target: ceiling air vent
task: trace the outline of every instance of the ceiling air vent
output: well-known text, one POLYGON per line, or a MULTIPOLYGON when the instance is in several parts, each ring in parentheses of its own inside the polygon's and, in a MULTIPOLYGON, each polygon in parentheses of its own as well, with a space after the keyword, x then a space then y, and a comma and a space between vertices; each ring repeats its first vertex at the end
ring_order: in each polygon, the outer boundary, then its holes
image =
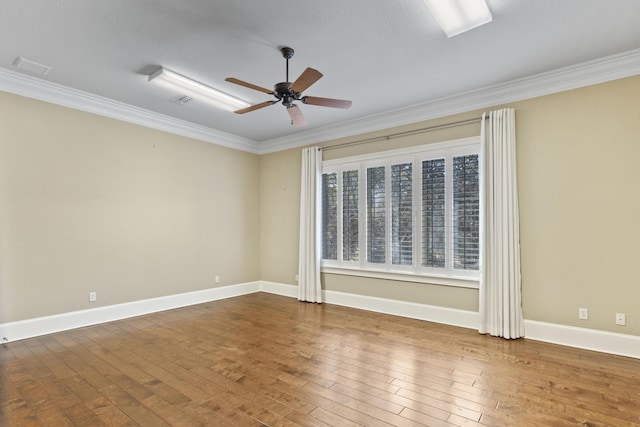
POLYGON ((171 102, 181 105, 183 105, 192 100, 193 98, 187 95, 181 95, 177 97, 171 99, 171 102))
POLYGON ((20 69, 36 74, 42 75, 46 75, 50 71, 51 67, 20 57, 17 57, 13 63, 14 66, 20 69))

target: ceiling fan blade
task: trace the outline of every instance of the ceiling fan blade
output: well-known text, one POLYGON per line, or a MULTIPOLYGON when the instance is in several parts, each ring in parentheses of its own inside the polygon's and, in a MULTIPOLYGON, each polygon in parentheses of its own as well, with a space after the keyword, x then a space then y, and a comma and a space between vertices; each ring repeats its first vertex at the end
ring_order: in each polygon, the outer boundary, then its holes
POLYGON ((263 92, 269 94, 274 94, 273 90, 272 90, 255 85, 235 78, 230 77, 225 79, 225 81, 246 87, 252 89, 263 92))
POLYGON ((243 114, 249 112, 269 106, 279 102, 276 100, 272 101, 268 101, 261 103, 252 105, 246 108, 234 111, 234 113, 239 114, 243 114))
POLYGON ((337 108, 347 109, 352 106, 352 101, 348 100, 343 100, 330 98, 314 97, 310 96, 306 96, 300 99, 305 104, 321 106, 337 108))
POLYGON ((290 90, 294 92, 301 93, 321 78, 323 74, 316 70, 312 68, 307 68, 290 87, 290 90))
POLYGON ((293 105, 289 107, 287 107, 287 110, 291 118, 292 122, 291 122, 293 126, 299 127, 303 126, 307 124, 307 122, 302 112, 298 107, 297 105, 293 105))

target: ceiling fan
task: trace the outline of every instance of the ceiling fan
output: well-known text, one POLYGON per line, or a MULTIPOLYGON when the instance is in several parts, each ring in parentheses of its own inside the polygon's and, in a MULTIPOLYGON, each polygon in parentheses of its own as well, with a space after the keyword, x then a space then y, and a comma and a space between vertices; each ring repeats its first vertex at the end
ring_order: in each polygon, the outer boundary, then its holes
POLYGON ((225 79, 226 81, 275 96, 276 100, 266 101, 233 112, 237 114, 243 114, 269 106, 281 102, 286 107, 291 119, 291 124, 295 126, 304 126, 307 122, 298 106, 294 102, 299 101, 305 104, 346 109, 351 108, 352 102, 348 100, 307 96, 302 96, 302 92, 308 88, 321 78, 323 74, 312 68, 306 68, 304 72, 293 83, 289 82, 289 59, 293 57, 294 53, 293 49, 289 47, 282 47, 280 50, 283 56, 286 60, 286 81, 274 85, 274 90, 267 89, 232 77, 225 79))

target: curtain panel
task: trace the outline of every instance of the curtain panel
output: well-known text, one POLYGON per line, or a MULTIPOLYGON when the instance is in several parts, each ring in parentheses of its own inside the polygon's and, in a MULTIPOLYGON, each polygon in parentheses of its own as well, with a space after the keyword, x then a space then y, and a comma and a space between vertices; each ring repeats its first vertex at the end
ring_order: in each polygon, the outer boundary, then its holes
POLYGON ((481 133, 481 204, 483 208, 481 224, 482 246, 481 251, 482 267, 479 292, 480 322, 479 332, 509 339, 524 337, 524 324, 521 301, 521 286, 518 197, 517 187, 515 113, 515 109, 502 109, 483 114, 481 133))
POLYGON ((299 268, 298 299, 302 301, 321 303, 322 297, 320 276, 321 256, 321 234, 320 230, 321 218, 320 205, 321 167, 322 153, 318 147, 309 147, 302 150, 301 191, 300 214, 299 268))

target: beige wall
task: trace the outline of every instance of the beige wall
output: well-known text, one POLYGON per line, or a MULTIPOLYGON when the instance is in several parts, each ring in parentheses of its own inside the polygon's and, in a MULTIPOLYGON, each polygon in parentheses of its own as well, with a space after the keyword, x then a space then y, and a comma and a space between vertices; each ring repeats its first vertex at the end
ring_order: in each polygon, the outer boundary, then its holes
POLYGON ((258 196, 259 156, 5 93, 0 91, 0 323, 216 287, 214 276, 220 275, 222 285, 259 280, 259 200, 258 196), (88 303, 88 291, 97 291, 96 303, 88 303))
MULTIPOLYGON (((258 156, 0 92, 0 323, 88 308, 214 287, 214 275, 221 275, 223 285, 259 280, 293 284, 297 270, 300 148, 258 156), (98 301, 90 305, 86 299, 90 290, 98 291, 98 301)), ((640 168, 636 164, 640 154, 640 76, 510 104, 516 108, 517 124, 524 313, 526 319, 640 335, 640 279, 635 267, 639 257, 640 168), (615 311, 627 313, 627 327, 614 326, 615 311), (578 307, 589 308, 590 320, 577 319, 578 307)), ((477 311, 478 290, 323 274, 326 289, 477 311)), ((478 134, 480 125, 476 124, 325 152, 326 159, 453 139, 478 134)), ((321 144, 328 145, 478 116, 478 111, 321 144)))
POLYGON ((298 270, 299 216, 301 161, 301 153, 299 149, 283 151, 275 154, 260 156, 260 216, 261 280, 287 284, 296 284, 295 277, 298 270))
POLYGON ((640 275, 637 268, 640 255, 640 166, 640 76, 516 103, 518 150, 518 168, 521 216, 521 241, 524 313, 527 319, 640 335, 640 275), (613 320, 616 312, 626 313, 627 327, 616 326, 613 320), (589 321, 577 320, 578 307, 589 308, 589 321))
MULTIPOLYGON (((637 163, 640 156, 640 76, 509 104, 516 108, 519 189, 520 193, 523 306, 525 319, 640 335, 640 276, 636 270, 640 252, 640 190, 640 168, 637 163), (626 313, 627 327, 614 325, 615 312, 626 313), (589 308, 589 321, 578 320, 578 307, 589 308)), ((300 148, 261 157, 261 209, 270 215, 262 220, 262 279, 278 281, 280 271, 295 271, 297 264, 297 219, 291 219, 288 225, 281 221, 276 230, 265 232, 264 225, 271 227, 271 220, 298 210, 298 192, 282 192, 282 186, 263 185, 266 180, 295 183, 298 179, 300 148)), ((326 289, 469 310, 478 310, 478 291, 470 289, 325 274, 322 282, 326 289)), ((479 124, 469 125, 324 152, 324 159, 330 159, 451 139, 479 134, 479 124)), ((320 144, 324 146, 479 116, 480 112, 470 113, 320 144)), ((282 281, 292 283, 285 276, 282 281)))

